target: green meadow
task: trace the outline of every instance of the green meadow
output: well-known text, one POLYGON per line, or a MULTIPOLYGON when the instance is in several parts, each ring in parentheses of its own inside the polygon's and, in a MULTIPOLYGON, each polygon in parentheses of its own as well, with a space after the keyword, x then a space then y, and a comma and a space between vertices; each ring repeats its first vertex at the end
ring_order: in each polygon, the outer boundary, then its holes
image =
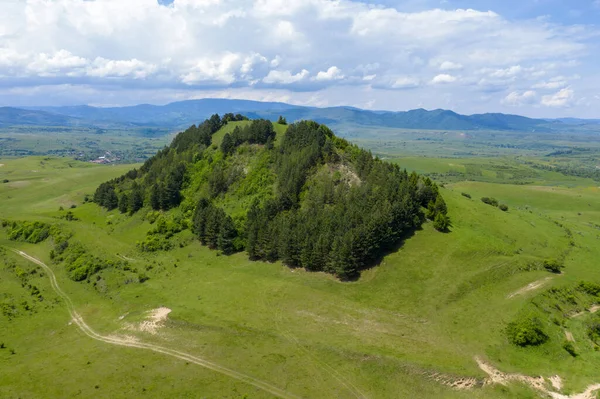
MULTIPOLYGON (((287 268, 282 264, 250 261, 245 253, 226 256, 202 246, 188 230, 177 234, 175 249, 147 254, 135 247, 153 227, 142 211, 131 217, 88 203, 98 185, 139 165, 98 166, 59 157, 0 158, 0 220, 43 222, 60 226, 92 255, 116 262, 127 259, 129 269, 107 268, 88 281, 73 282, 62 265, 52 262, 50 239, 38 245, 8 240, 8 228, 0 229, 0 345, 0 398, 133 398, 271 398, 273 394, 243 381, 184 360, 138 348, 122 347, 91 339, 78 328, 41 268, 11 251, 17 248, 51 266, 63 291, 70 297, 78 314, 99 334, 159 345, 189 354, 282 389, 292 398, 537 398, 542 394, 523 382, 489 383, 476 358, 504 372, 536 377, 561 376, 563 395, 582 393, 588 385, 600 383, 600 354, 588 331, 600 318, 588 310, 597 302, 576 289, 581 281, 600 283, 600 183, 590 179, 538 168, 526 163, 526 156, 452 157, 435 158, 390 152, 386 158, 404 168, 429 175, 440 184, 452 224, 449 233, 438 233, 429 221, 372 269, 365 270, 356 282, 340 282, 331 275, 287 268), (547 339, 542 345, 521 347, 510 342, 506 329, 510 323, 531 318, 538 319, 547 339), (147 329, 149 312, 162 307, 172 311, 152 329, 147 329), (542 266, 550 258, 564 265, 562 273, 551 273, 542 266), (509 208, 506 212, 479 200, 491 196, 509 208), (456 384, 469 378, 471 389, 458 389, 456 384), (570 341, 577 356, 564 349, 570 341), (64 218, 69 211, 75 220, 64 218), (147 281, 136 278, 142 272, 147 281)), ((215 134, 213 143, 219 144, 227 129, 247 122, 234 122, 215 134)), ((284 126, 275 125, 279 137, 285 133, 284 126)), ((555 391, 546 379, 544 387, 555 391)))

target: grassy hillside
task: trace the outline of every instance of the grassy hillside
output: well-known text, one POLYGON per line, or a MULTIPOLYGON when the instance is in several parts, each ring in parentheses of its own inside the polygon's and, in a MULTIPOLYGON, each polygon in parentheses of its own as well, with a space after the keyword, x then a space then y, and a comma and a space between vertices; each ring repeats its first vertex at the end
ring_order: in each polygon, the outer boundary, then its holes
MULTIPOLYGON (((520 383, 481 385, 487 376, 474 359, 478 357, 504 372, 563 377, 563 393, 582 392, 587 385, 598 382, 599 356, 587 331, 599 317, 587 310, 599 300, 576 289, 581 280, 598 283, 600 204, 594 182, 574 177, 539 174, 533 184, 509 184, 496 174, 490 174, 488 182, 452 181, 439 190, 446 201, 453 224, 448 234, 439 234, 428 221, 376 267, 364 271, 356 282, 342 283, 330 275, 287 268, 279 262, 250 261, 243 252, 227 257, 200 245, 187 230, 174 236, 178 245, 168 252, 141 252, 136 245, 154 227, 142 212, 132 217, 82 202, 100 183, 123 174, 129 167, 95 167, 62 159, 25 158, 0 160, 0 178, 11 181, 0 185, 1 219, 38 220, 60 225, 95 256, 115 262, 126 259, 130 269, 106 268, 93 281, 73 282, 64 267, 50 260, 51 240, 36 245, 7 240, 7 228, 0 230, 0 246, 22 250, 51 266, 81 317, 102 335, 127 336, 187 352, 274 385, 297 397, 440 398, 536 398, 541 394, 520 383), (510 343, 506 333, 507 324, 531 317, 538 318, 548 341, 537 347, 520 347, 510 343), (151 310, 163 307, 173 310, 154 334, 138 328, 151 310), (546 259, 559 259, 564 265, 563 274, 549 273, 542 265, 546 259), (448 386, 465 378, 474 378, 474 388, 465 391, 448 386), (481 197, 494 197, 509 207, 507 212, 479 201, 481 197), (562 348, 569 334, 573 337, 577 358, 562 348), (69 209, 76 218, 73 222, 61 218, 69 209), (144 272, 149 279, 139 283, 138 272, 144 272)), ((15 305, 16 312, 0 315, 0 340, 7 348, 0 350, 0 397, 198 397, 273 397, 258 388, 184 361, 138 349, 122 348, 91 340, 70 323, 65 309, 36 265, 7 250, 1 256, 1 302, 15 305), (40 302, 27 285, 35 285, 45 300, 40 302), (21 286, 22 277, 12 263, 26 272, 28 284, 21 286)), ((451 162, 420 159, 397 159, 401 166, 429 173, 445 173, 451 162)), ((493 161, 478 161, 482 170, 495 170, 493 161)), ((177 209, 165 212, 165 216, 176 216, 177 209)), ((227 207, 235 213, 233 200, 227 207)))

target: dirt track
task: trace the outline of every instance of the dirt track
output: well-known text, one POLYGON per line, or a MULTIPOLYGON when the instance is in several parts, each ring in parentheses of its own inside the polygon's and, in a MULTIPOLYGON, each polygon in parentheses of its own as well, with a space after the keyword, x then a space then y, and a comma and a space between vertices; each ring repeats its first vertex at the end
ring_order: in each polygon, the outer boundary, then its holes
POLYGON ((103 336, 94 331, 75 310, 72 301, 60 287, 52 270, 45 264, 39 260, 21 251, 13 250, 14 252, 28 260, 42 267, 46 272, 50 280, 53 290, 64 300, 70 315, 73 321, 79 328, 84 333, 91 338, 106 343, 120 346, 144 349, 174 357, 206 368, 216 372, 246 383, 270 393, 280 398, 287 399, 299 399, 299 397, 284 391, 268 383, 246 375, 197 357, 187 353, 164 347, 133 340, 130 338, 122 338, 111 336, 103 336))

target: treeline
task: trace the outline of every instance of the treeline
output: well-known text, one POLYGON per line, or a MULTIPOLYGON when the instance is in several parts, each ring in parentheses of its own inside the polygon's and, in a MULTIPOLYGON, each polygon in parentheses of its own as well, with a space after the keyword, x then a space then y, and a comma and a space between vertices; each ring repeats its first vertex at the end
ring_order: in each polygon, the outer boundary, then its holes
POLYGON ((225 134, 220 147, 223 154, 228 155, 232 153, 238 146, 245 142, 252 144, 272 144, 276 135, 271 121, 261 119, 253 121, 248 125, 241 128, 237 125, 231 134, 227 133, 225 134))
POLYGON ((118 209, 123 213, 133 214, 146 205, 155 210, 167 210, 178 206, 182 200, 180 192, 185 181, 186 165, 194 160, 194 156, 201 154, 204 149, 211 145, 213 134, 229 121, 243 120, 246 118, 240 115, 226 114, 223 119, 216 114, 198 126, 194 125, 176 136, 171 145, 161 150, 153 157, 147 160, 139 170, 133 169, 122 176, 100 185, 95 192, 93 200, 99 205, 109 210, 118 209))

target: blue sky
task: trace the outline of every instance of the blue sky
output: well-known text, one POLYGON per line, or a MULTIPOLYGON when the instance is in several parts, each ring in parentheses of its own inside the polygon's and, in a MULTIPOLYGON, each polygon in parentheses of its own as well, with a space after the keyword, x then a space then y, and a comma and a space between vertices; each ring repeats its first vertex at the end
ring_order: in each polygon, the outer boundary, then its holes
POLYGON ((364 108, 398 110, 448 108, 462 113, 503 112, 539 117, 566 116, 600 118, 600 25, 600 0, 502 0, 406 0, 1 0, 0 5, 0 106, 89 104, 107 106, 147 103, 161 104, 180 100, 211 97, 280 101, 315 106, 349 105, 364 108))

